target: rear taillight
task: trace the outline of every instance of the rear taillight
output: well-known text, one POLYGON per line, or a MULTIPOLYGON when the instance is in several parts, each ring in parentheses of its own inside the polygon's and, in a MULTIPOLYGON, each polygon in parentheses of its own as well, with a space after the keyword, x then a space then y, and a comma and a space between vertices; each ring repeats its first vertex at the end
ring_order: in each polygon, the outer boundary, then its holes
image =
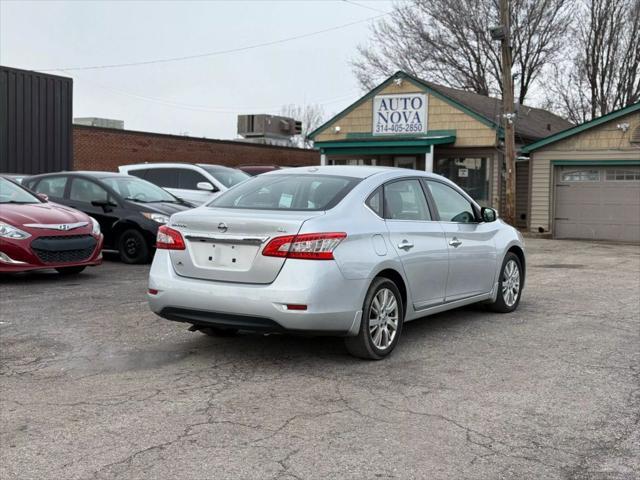
POLYGON ((169 227, 164 225, 159 227, 157 235, 156 244, 156 249, 181 250, 186 249, 184 240, 180 232, 169 227))
POLYGON ((340 243, 347 235, 342 232, 333 232, 329 233, 317 233, 283 236, 274 238, 264 248, 262 254, 267 256, 302 259, 329 260, 334 259, 333 252, 340 243))

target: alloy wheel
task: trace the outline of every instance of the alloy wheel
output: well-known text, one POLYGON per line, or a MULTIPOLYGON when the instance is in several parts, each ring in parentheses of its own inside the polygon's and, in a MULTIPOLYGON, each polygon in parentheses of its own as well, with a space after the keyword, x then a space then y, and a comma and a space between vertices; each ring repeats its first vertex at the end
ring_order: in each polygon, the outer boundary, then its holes
POLYGON ((504 302, 508 307, 512 307, 517 301, 520 289, 520 271, 517 263, 513 260, 509 260, 504 267, 502 278, 502 294, 504 302))
POLYGON ((369 312, 369 335, 374 345, 381 350, 385 350, 390 347, 397 334, 399 318, 398 300, 392 291, 386 288, 382 288, 376 294, 373 299, 369 312))

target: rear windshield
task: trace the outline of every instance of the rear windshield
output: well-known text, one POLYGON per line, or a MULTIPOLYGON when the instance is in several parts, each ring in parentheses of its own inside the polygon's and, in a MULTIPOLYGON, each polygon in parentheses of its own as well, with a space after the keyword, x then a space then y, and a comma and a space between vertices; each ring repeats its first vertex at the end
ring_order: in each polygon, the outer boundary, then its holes
POLYGON ((273 210, 300 210, 307 211, 328 210, 341 201, 344 197, 361 179, 356 178, 339 176, 317 175, 299 175, 289 174, 287 175, 267 175, 255 177, 239 185, 211 201, 207 206, 226 208, 258 209, 273 210))
POLYGON ((250 175, 240 170, 230 168, 218 167, 212 167, 205 165, 198 165, 226 187, 229 188, 250 178, 250 175))

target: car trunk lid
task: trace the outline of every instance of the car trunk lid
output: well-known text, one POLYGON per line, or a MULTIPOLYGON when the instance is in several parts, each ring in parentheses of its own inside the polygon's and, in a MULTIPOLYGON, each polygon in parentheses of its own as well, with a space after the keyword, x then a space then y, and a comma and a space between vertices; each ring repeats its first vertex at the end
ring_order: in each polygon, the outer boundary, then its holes
POLYGON ((173 266, 177 274, 185 277, 216 281, 261 284, 266 284, 274 281, 285 262, 285 258, 262 256, 261 251, 273 237, 297 234, 305 220, 321 215, 325 212, 273 211, 211 208, 204 207, 185 212, 173 217, 171 227, 181 232, 186 244, 185 250, 171 250, 170 255, 173 266))

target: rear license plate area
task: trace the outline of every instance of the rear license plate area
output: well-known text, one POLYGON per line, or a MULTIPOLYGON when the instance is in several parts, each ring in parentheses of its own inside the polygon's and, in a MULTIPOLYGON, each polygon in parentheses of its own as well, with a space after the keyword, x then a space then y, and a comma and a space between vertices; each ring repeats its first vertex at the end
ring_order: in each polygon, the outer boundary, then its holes
POLYGON ((227 270, 246 271, 250 269, 260 247, 253 245, 246 245, 223 243, 201 242, 191 242, 190 249, 191 249, 194 263, 197 267, 212 269, 227 270))

